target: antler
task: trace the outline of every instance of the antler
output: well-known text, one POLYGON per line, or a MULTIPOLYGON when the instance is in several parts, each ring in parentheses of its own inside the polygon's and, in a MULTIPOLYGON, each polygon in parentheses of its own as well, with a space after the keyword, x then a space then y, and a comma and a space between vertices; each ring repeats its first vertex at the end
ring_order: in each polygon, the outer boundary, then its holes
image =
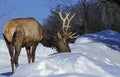
POLYGON ((57 12, 59 15, 63 23, 62 26, 63 35, 67 37, 68 38, 72 38, 70 39, 78 37, 78 34, 76 37, 76 33, 68 32, 68 29, 71 27, 70 24, 71 21, 75 15, 75 12, 70 18, 70 12, 66 12, 65 15, 65 17, 62 16, 62 12, 61 11, 57 12))

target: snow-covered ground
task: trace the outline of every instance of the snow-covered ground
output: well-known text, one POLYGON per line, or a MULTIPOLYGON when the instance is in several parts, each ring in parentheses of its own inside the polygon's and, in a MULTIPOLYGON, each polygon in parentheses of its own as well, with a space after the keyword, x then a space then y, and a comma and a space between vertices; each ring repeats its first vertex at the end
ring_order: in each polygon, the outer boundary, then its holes
POLYGON ((120 77, 120 37, 120 33, 113 31, 109 30, 105 30, 97 33, 95 33, 83 35, 76 39, 75 43, 74 44, 70 44, 70 47, 72 51, 71 53, 62 53, 51 55, 52 54, 56 52, 56 50, 51 48, 44 47, 43 45, 39 44, 36 51, 36 59, 35 63, 28 64, 27 62, 27 58, 25 49, 23 48, 22 50, 19 58, 19 62, 20 66, 19 67, 15 69, 15 73, 12 76, 11 73, 11 69, 10 58, 4 40, 1 39, 0 42, 0 77, 120 77))

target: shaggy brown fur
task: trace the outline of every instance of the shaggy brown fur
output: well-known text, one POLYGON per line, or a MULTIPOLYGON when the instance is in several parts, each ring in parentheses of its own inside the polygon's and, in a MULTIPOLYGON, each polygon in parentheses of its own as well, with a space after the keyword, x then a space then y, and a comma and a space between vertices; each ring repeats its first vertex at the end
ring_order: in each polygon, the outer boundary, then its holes
POLYGON ((14 72, 14 63, 17 68, 18 66, 18 59, 21 49, 21 47, 25 47, 27 52, 28 59, 28 63, 32 62, 31 61, 31 59, 33 63, 35 59, 35 51, 37 46, 39 42, 42 38, 42 34, 41 25, 33 18, 20 18, 16 19, 13 19, 7 22, 5 26, 4 27, 3 31, 3 35, 7 45, 10 55, 11 58, 12 72, 14 72), (15 48, 15 53, 14 51, 15 48))
POLYGON ((43 39, 39 42, 41 43, 45 46, 50 47, 55 47, 57 49, 58 53, 65 52, 70 52, 70 48, 69 48, 67 40, 69 39, 67 39, 63 36, 62 35, 60 39, 57 34, 58 33, 54 33, 51 31, 52 30, 44 26, 42 26, 42 31, 43 35, 42 33, 43 37, 43 39))

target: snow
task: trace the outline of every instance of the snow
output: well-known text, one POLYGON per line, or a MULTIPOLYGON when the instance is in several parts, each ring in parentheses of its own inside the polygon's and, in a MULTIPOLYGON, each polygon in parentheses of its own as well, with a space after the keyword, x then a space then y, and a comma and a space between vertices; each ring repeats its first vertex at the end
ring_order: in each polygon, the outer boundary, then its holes
POLYGON ((70 53, 66 53, 52 54, 57 52, 56 51, 54 48, 51 48, 45 47, 41 44, 39 44, 36 51, 36 61, 33 63, 28 64, 27 62, 27 58, 25 49, 23 48, 20 55, 19 60, 19 67, 15 69, 15 72, 12 76, 11 74, 11 70, 10 57, 5 43, 4 40, 0 39, 0 77, 119 77, 120 75, 120 51, 119 53, 120 47, 120 33, 110 30, 105 30, 100 32, 83 35, 77 38, 74 44, 70 44, 70 47, 72 52, 70 53))

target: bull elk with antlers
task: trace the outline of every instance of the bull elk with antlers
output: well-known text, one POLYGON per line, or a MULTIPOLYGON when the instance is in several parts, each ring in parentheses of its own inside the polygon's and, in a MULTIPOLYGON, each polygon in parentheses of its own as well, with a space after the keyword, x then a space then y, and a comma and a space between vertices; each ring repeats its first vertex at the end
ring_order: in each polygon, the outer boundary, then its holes
MULTIPOLYGON (((66 12, 64 18, 61 11, 57 12, 57 13, 60 17, 60 18, 62 21, 62 26, 61 30, 56 33, 58 34, 52 35, 54 34, 51 35, 50 32, 46 32, 45 35, 48 34, 51 36, 48 36, 52 38, 48 39, 47 38, 46 36, 43 40, 44 42, 44 39, 46 42, 46 40, 50 43, 48 44, 52 44, 47 46, 53 46, 56 48, 57 48, 58 52, 71 52, 70 48, 68 44, 68 39, 72 39, 78 37, 77 35, 76 37, 76 33, 69 32, 70 26, 71 28, 70 23, 71 21, 75 15, 76 14, 74 14, 70 16, 70 13, 68 12, 66 12)), ((46 30, 44 31, 49 31, 47 30, 46 30)), ((43 45, 44 45, 44 43, 43 41, 43 45)))
POLYGON ((42 26, 33 18, 21 18, 13 19, 7 22, 5 26, 4 25, 3 34, 4 38, 6 42, 6 44, 8 48, 11 59, 12 72, 14 73, 14 63, 17 68, 19 66, 18 62, 18 58, 22 47, 25 47, 26 49, 28 59, 28 63, 36 61, 35 60, 35 51, 37 46, 39 42, 46 46, 52 47, 52 46, 56 48, 58 51, 59 52, 70 52, 70 49, 67 41, 69 37, 70 38, 76 38, 75 33, 72 34, 72 33, 67 30, 71 27, 70 24, 70 23, 72 19, 75 15, 74 13, 70 18, 70 13, 66 13, 66 15, 67 16, 63 17, 61 11, 59 12, 57 12, 62 20, 63 22, 62 28, 61 31, 56 34, 50 32, 42 26))

